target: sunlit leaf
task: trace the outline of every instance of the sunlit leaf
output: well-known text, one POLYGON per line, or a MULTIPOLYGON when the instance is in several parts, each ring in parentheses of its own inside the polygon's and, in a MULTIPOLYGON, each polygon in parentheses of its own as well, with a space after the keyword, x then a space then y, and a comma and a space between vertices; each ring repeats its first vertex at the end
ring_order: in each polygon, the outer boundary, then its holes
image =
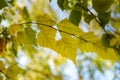
POLYGON ((20 45, 23 45, 24 41, 24 31, 18 31, 16 36, 17 40, 20 45))
POLYGON ((1 60, 0 63, 0 72, 5 73, 6 73, 6 69, 5 66, 1 60))
POLYGON ((10 65, 6 72, 7 77, 8 79, 12 79, 12 80, 16 79, 17 75, 22 73, 23 71, 19 66, 15 65, 11 65, 11 67, 10 65))
POLYGON ((37 41, 40 46, 45 47, 51 48, 54 49, 55 47, 55 42, 56 30, 52 28, 53 24, 54 26, 56 22, 51 19, 47 14, 43 14, 38 17, 37 18, 37 22, 41 23, 37 25, 39 26, 38 27, 40 31, 37 36, 37 41))
POLYGON ((50 16, 46 14, 40 14, 37 18, 37 22, 42 25, 52 26, 55 25, 56 22, 50 18, 50 16))
POLYGON ((17 31, 22 31, 23 30, 23 26, 17 24, 13 24, 9 26, 8 31, 9 31, 11 35, 15 35, 17 31))
MULTIPOLYGON (((101 57, 105 59, 109 59, 115 61, 115 60, 119 60, 119 58, 116 54, 116 51, 112 48, 105 48, 103 44, 102 44, 100 40, 95 39, 95 40, 93 40, 93 43, 92 40, 91 41, 87 40, 89 38, 85 37, 87 38, 83 38, 79 39, 79 42, 78 42, 80 50, 83 52, 95 52, 96 53, 101 57)), ((93 38, 94 39, 94 38, 93 37, 96 37, 94 35, 92 38, 92 35, 91 36, 90 40, 91 39, 93 38)))
POLYGON ((73 8, 77 1, 78 0, 64 0, 63 5, 63 7, 67 10, 68 8, 68 10, 73 8))
POLYGON ((69 20, 65 19, 63 20, 59 23, 57 25, 60 31, 61 29, 64 33, 65 32, 79 36, 84 34, 84 32, 77 26, 71 23, 69 20))
POLYGON ((63 5, 64 8, 66 9, 70 9, 69 2, 68 0, 64 0, 63 5))
POLYGON ((45 47, 46 47, 54 49, 55 47, 55 42, 56 30, 53 29, 47 26, 39 25, 40 31, 37 36, 37 41, 40 46, 45 47))
POLYGON ((57 50, 56 51, 64 56, 69 58, 75 62, 76 62, 76 58, 77 48, 77 39, 76 38, 72 38, 71 35, 61 32, 62 40, 61 38, 58 42, 57 40, 57 50))

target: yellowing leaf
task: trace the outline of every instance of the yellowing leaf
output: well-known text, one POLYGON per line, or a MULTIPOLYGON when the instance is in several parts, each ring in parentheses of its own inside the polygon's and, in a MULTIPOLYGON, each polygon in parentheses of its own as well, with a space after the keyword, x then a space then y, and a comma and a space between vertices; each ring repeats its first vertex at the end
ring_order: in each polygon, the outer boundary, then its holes
POLYGON ((5 73, 6 71, 6 70, 5 66, 2 61, 0 61, 0 72, 5 73))
MULTIPOLYGON (((113 50, 115 49, 109 48, 106 49, 102 43, 100 42, 102 41, 97 40, 99 41, 93 42, 87 41, 87 39, 83 38, 85 39, 80 39, 78 43, 79 45, 80 50, 83 52, 94 52, 98 54, 101 58, 108 59, 115 61, 119 59, 118 56, 117 56, 115 51, 113 50)), ((91 38, 92 38, 92 37, 91 36, 91 38)))
POLYGON ((84 35, 80 35, 79 37, 86 40, 87 41, 91 42, 92 43, 97 42, 99 40, 97 36, 92 32, 86 32, 88 33, 84 33, 84 35))
POLYGON ((75 62, 76 62, 76 58, 77 48, 77 39, 73 37, 71 37, 71 35, 61 32, 62 39, 58 41, 57 42, 57 47, 56 51, 64 56, 69 58, 75 62))
POLYGON ((6 74, 8 79, 14 80, 17 76, 17 75, 22 73, 23 71, 21 68, 16 65, 12 65, 7 69, 6 74))
POLYGON ((9 31, 11 35, 16 35, 14 34, 18 31, 22 31, 23 29, 24 28, 20 25, 17 24, 13 24, 9 26, 8 31, 9 31))
POLYGON ((52 29, 52 26, 55 25, 56 22, 51 19, 47 14, 42 14, 37 17, 37 22, 39 23, 38 26, 39 30, 40 28, 40 32, 39 32, 37 37, 37 41, 40 46, 54 49, 55 47, 55 42, 56 30, 52 29))
POLYGON ((118 41, 116 38, 112 38, 110 41, 109 45, 113 47, 113 46, 117 46, 115 45, 119 42, 118 41))
POLYGON ((30 27, 29 27, 25 29, 25 32, 24 37, 27 43, 31 44, 32 45, 37 46, 36 39, 36 31, 34 30, 30 27))
POLYGON ((50 18, 51 17, 46 14, 42 14, 37 17, 37 22, 41 24, 42 25, 43 24, 44 25, 51 26, 55 25, 56 22, 50 18))
POLYGON ((23 44, 24 42, 24 31, 18 31, 16 36, 17 40, 19 43, 19 44, 23 44))
POLYGON ((59 30, 72 34, 79 36, 79 35, 83 35, 85 33, 81 30, 79 30, 81 29, 77 26, 71 23, 69 20, 65 19, 61 21, 61 22, 57 24, 59 30))
MULTIPOLYGON (((27 50, 29 53, 35 52, 36 51, 35 46, 37 46, 36 34, 36 30, 35 32, 31 27, 27 27, 24 32, 23 36, 21 38, 23 37, 24 38, 23 41, 24 46, 27 50)), ((21 40, 22 42, 22 39, 21 40)))
POLYGON ((54 49, 55 47, 55 42, 56 30, 53 29, 47 26, 39 25, 40 31, 37 36, 37 41, 40 46, 54 49))

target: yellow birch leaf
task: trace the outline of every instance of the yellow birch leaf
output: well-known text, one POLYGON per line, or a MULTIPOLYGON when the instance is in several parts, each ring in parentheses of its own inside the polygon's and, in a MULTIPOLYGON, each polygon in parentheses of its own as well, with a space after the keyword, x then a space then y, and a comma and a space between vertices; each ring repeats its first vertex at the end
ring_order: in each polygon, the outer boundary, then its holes
POLYGON ((18 31, 22 31, 23 30, 23 26, 17 24, 13 24, 9 26, 8 31, 9 31, 11 35, 16 35, 14 34, 18 31))
MULTIPOLYGON (((43 25, 52 26, 56 24, 56 22, 50 18, 50 16, 46 14, 40 14, 37 18, 37 22, 40 23, 39 26, 40 24, 43 25)), ((38 28, 39 28, 39 27, 38 26, 38 28)))
POLYGON ((93 43, 99 40, 97 36, 92 32, 86 32, 88 33, 83 33, 85 34, 78 36, 81 38, 87 40, 85 41, 89 41, 93 43))
POLYGON ((55 42, 56 30, 53 29, 47 26, 39 25, 40 31, 37 36, 37 41, 39 45, 40 46, 49 48, 54 49, 55 47, 55 42))
POLYGON ((24 31, 18 31, 16 37, 16 38, 19 43, 19 44, 23 44, 24 42, 24 31))
MULTIPOLYGON (((88 40, 84 38, 84 39, 79 40, 78 43, 79 47, 82 52, 94 52, 98 54, 101 58, 106 59, 112 60, 115 61, 117 60, 118 62, 119 59, 117 55, 116 54, 115 50, 112 48, 108 48, 106 49, 103 44, 102 44, 100 40, 99 40, 95 42, 87 41, 88 40)), ((91 38, 92 38, 92 37, 91 36, 91 38)))
POLYGON ((6 70, 5 66, 2 61, 0 61, 0 72, 5 73, 6 71, 6 70))
POLYGON ((77 39, 73 37, 72 37, 68 34, 61 32, 62 40, 61 38, 58 42, 57 40, 57 47, 56 51, 62 55, 69 58, 75 62, 76 62, 76 58, 77 48, 77 39))
POLYGON ((16 65, 12 65, 7 69, 6 74, 8 79, 14 80, 17 76, 17 75, 22 73, 23 71, 23 69, 22 69, 16 65))
POLYGON ((59 23, 57 25, 59 29, 60 30, 64 31, 68 33, 73 34, 79 36, 84 34, 85 33, 81 30, 80 29, 79 27, 71 23, 69 20, 65 19, 63 20, 59 23))

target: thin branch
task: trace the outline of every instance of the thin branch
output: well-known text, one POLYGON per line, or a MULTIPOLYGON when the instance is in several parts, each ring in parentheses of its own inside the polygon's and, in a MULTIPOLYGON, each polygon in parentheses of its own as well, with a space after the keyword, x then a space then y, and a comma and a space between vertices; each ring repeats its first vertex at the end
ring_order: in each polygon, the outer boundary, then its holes
POLYGON ((120 33, 114 30, 108 25, 106 26, 110 28, 109 29, 113 32, 118 35, 120 35, 120 33))
POLYGON ((94 18, 95 20, 101 27, 104 31, 106 33, 107 33, 104 27, 105 26, 102 26, 97 18, 97 16, 87 8, 85 8, 85 7, 79 4, 79 6, 81 6, 81 8, 82 8, 86 11, 90 13, 90 14, 96 18, 94 18))
POLYGON ((57 31, 65 33, 73 36, 80 39, 86 41, 84 42, 89 42, 79 37, 74 34, 61 30, 60 30, 49 25, 38 22, 27 22, 25 23, 21 23, 18 25, 29 24, 37 24, 49 27, 57 31))
POLYGON ((75 37, 86 42, 88 42, 94 45, 95 46, 96 46, 102 49, 99 45, 96 45, 96 44, 86 40, 82 38, 77 36, 77 35, 71 33, 61 30, 55 28, 50 25, 45 24, 38 22, 28 22, 24 23, 21 23, 17 25, 30 24, 37 24, 41 25, 52 28, 53 29, 57 31, 65 33, 75 37))

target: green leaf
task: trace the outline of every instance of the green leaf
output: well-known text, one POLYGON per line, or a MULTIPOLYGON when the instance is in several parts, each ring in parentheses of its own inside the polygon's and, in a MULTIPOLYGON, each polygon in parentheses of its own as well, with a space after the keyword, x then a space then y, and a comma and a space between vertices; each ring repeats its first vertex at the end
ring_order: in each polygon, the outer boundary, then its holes
POLYGON ((84 1, 79 0, 79 3, 82 7, 87 8, 88 4, 87 5, 88 1, 89 0, 82 0, 84 1))
POLYGON ((64 0, 63 5, 63 7, 67 10, 69 10, 73 8, 77 1, 75 0, 64 0))
POLYGON ((21 12, 22 17, 27 21, 30 21, 30 18, 29 13, 26 7, 24 7, 21 12))
POLYGON ((90 24, 90 21, 95 18, 95 16, 87 13, 85 11, 84 15, 84 19, 86 23, 90 24))
POLYGON ((0 0, 0 9, 4 8, 4 7, 8 6, 5 0, 0 0))
POLYGON ((2 16, 0 14, 0 24, 2 20, 2 16))
POLYGON ((14 55, 17 56, 18 47, 19 45, 18 41, 15 36, 11 36, 12 42, 11 50, 14 55))
POLYGON ((64 10, 63 4, 64 0, 57 0, 57 2, 58 6, 62 9, 60 10, 64 10))
POLYGON ((71 35, 61 32, 62 33, 60 33, 62 37, 63 38, 58 41, 57 42, 57 47, 56 51, 60 54, 71 59, 72 61, 76 62, 76 58, 77 48, 77 39, 72 37, 71 35))
POLYGON ((106 12, 104 13, 98 13, 98 18, 100 22, 100 25, 104 27, 109 21, 111 16, 111 12, 106 12))
POLYGON ((63 5, 63 7, 67 10, 69 10, 70 9, 69 2, 68 0, 64 0, 63 5))
POLYGON ((110 7, 114 1, 115 0, 92 0, 92 4, 94 9, 99 13, 103 13, 107 11, 110 7))
POLYGON ((49 0, 50 3, 52 0, 49 0))
POLYGON ((81 11, 77 11, 73 9, 70 14, 69 19, 72 23, 78 26, 80 22, 82 16, 82 12, 81 11))
POLYGON ((103 34, 101 40, 103 44, 105 47, 106 48, 111 47, 115 47, 117 44, 118 40, 115 35, 111 34, 103 34))
POLYGON ((37 17, 37 21, 39 24, 38 23, 38 28, 40 31, 37 36, 37 41, 39 45, 40 46, 49 48, 54 49, 55 47, 55 40, 56 32, 55 28, 54 30, 52 26, 56 24, 56 22, 50 18, 47 14, 42 14, 37 17))

